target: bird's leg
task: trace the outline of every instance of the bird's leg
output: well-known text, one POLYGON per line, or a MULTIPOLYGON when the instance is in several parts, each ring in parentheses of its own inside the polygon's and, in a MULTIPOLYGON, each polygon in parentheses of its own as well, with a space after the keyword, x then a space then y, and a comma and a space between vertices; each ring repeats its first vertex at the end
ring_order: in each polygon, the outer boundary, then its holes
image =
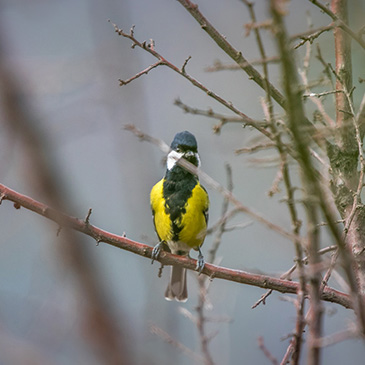
POLYGON ((161 241, 157 244, 156 244, 152 251, 152 253, 151 257, 152 261, 151 264, 153 264, 154 260, 157 260, 161 252, 161 250, 163 250, 164 241, 161 241))
POLYGON ((204 257, 200 249, 200 247, 199 246, 198 251, 199 252, 198 257, 196 269, 199 273, 200 275, 205 265, 205 262, 204 257))

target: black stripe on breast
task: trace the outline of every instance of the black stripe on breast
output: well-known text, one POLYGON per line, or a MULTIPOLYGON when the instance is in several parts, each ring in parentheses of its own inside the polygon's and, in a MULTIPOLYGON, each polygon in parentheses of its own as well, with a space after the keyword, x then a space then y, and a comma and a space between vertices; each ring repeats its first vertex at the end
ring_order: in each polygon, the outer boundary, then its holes
POLYGON ((166 213, 169 214, 172 223, 173 241, 179 241, 179 235, 182 229, 181 222, 182 216, 186 213, 185 204, 191 196, 193 190, 197 183, 197 178, 179 166, 175 166, 171 171, 167 171, 163 185, 163 195, 165 202, 166 213))

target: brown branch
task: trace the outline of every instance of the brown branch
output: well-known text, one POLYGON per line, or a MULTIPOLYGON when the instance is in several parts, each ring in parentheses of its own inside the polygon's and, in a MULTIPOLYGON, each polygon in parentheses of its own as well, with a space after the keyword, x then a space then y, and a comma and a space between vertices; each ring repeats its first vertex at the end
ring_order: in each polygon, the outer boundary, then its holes
POLYGON ((119 79, 118 81, 120 82, 120 86, 126 85, 143 75, 148 74, 148 72, 157 67, 163 65, 163 62, 160 60, 158 61, 152 65, 151 65, 144 70, 141 71, 132 77, 126 80, 119 79))
POLYGON ((186 355, 196 362, 200 363, 204 363, 204 359, 200 356, 198 355, 189 348, 184 345, 180 342, 171 337, 168 333, 163 330, 155 325, 151 324, 150 323, 149 329, 151 333, 156 335, 162 339, 164 341, 169 344, 173 346, 186 355))
POLYGON ((311 44, 313 43, 315 39, 316 39, 323 33, 327 31, 329 31, 333 29, 335 25, 336 24, 332 23, 330 25, 323 27, 315 31, 311 30, 311 33, 307 35, 303 35, 298 38, 301 38, 302 39, 299 43, 294 46, 294 49, 297 49, 303 45, 308 42, 311 44))
MULTIPOLYGON (((260 87, 264 89, 264 79, 260 74, 245 58, 240 51, 236 50, 227 40, 223 35, 218 32, 215 28, 204 16, 198 9, 198 5, 193 3, 189 0, 178 0, 185 8, 195 19, 199 23, 202 28, 216 43, 219 47, 241 67, 248 75, 253 81, 257 83, 260 87)), ((270 92, 273 98, 280 106, 285 107, 285 100, 282 94, 270 83, 270 92)))
MULTIPOLYGON (((167 67, 174 71, 188 80, 195 86, 197 87, 209 96, 242 118, 243 122, 255 128, 265 135, 270 138, 269 133, 252 119, 235 107, 232 103, 227 101, 212 91, 207 88, 201 83, 190 75, 185 72, 186 65, 189 58, 185 61, 181 69, 170 62, 155 50, 154 44, 152 40, 148 43, 144 42, 139 42, 134 36, 134 27, 132 27, 130 33, 126 33, 116 25, 117 24, 112 23, 116 33, 120 36, 129 39, 133 42, 132 48, 138 47, 149 53, 153 56, 158 59, 158 62, 149 67, 155 67, 162 65, 167 67)), ((149 70, 148 68, 133 77, 122 83, 122 85, 135 79, 143 74, 147 73, 149 70), (147 72, 144 71, 148 70, 147 72)))
POLYGON ((308 0, 312 3, 318 7, 325 13, 332 18, 332 20, 348 34, 363 48, 365 49, 365 43, 363 39, 361 37, 361 33, 360 35, 354 32, 343 20, 339 18, 337 14, 336 14, 332 11, 325 5, 316 0, 308 0))
POLYGON ((263 353, 267 358, 273 365, 277 365, 278 363, 278 361, 277 360, 267 348, 264 343, 263 337, 261 336, 259 337, 258 338, 258 345, 261 350, 263 353))
MULTIPOLYGON (((206 173, 182 157, 177 163, 193 174, 199 176, 205 183, 209 187, 218 192, 232 203, 238 211, 242 212, 259 222, 265 226, 290 240, 302 240, 299 236, 287 231, 283 228, 265 218, 240 202, 235 195, 212 178, 206 173)), ((166 144, 162 141, 156 138, 151 137, 141 131, 133 125, 128 125, 124 128, 138 136, 141 140, 145 140, 157 145, 158 147, 163 146, 163 152, 166 153, 170 150, 166 150, 166 144)))
MULTIPOLYGON (((266 63, 263 64, 264 80, 264 84, 266 95, 266 103, 263 105, 266 118, 269 122, 270 127, 276 143, 276 147, 280 156, 281 162, 281 167, 280 171, 283 179, 287 195, 287 204, 292 224, 294 235, 299 236, 301 221, 299 220, 294 198, 294 192, 289 171, 287 153, 282 140, 281 135, 276 125, 274 117, 274 113, 269 85, 268 67, 266 63)), ((296 330, 292 340, 294 344, 294 353, 293 358, 294 364, 298 364, 301 350, 302 340, 302 336, 304 325, 303 315, 304 311, 304 303, 306 292, 306 279, 304 271, 302 259, 303 253, 302 244, 301 240, 297 239, 293 241, 296 253, 298 266, 300 288, 297 299, 297 313, 296 330)), ((265 59, 266 57, 264 46, 259 29, 254 29, 256 39, 260 53, 261 58, 265 59)), ((248 8, 253 23, 257 22, 252 2, 244 0, 244 2, 248 8)), ((274 24, 277 22, 274 17, 274 24)))
POLYGON ((238 65, 236 64, 224 64, 220 61, 218 60, 214 61, 213 65, 209 66, 204 69, 207 72, 214 72, 227 70, 230 71, 241 70, 243 66, 256 65, 261 65, 264 63, 268 64, 280 62, 280 58, 276 56, 271 56, 273 57, 269 57, 262 59, 256 59, 249 61, 245 64, 238 65))
MULTIPOLYGON (((207 282, 207 277, 199 276, 198 278, 199 290, 198 303, 195 309, 197 313, 196 325, 198 330, 202 352, 204 356, 206 365, 213 365, 214 363, 208 346, 209 342, 212 337, 207 335, 206 330, 206 326, 207 318, 205 314, 205 309, 207 301, 207 296, 210 282, 207 282)), ((220 222, 212 247, 209 251, 208 262, 214 263, 215 261, 216 253, 222 241, 222 237, 225 230, 227 219, 223 219, 227 216, 229 202, 228 199, 224 199, 223 204, 220 222)), ((226 164, 226 168, 228 184, 228 190, 232 191, 233 187, 232 176, 232 171, 230 165, 226 164)))
POLYGON ((310 40, 312 36, 317 34, 318 33, 322 33, 326 31, 332 30, 334 28, 335 24, 334 22, 331 22, 329 25, 325 26, 315 29, 309 29, 306 31, 292 35, 290 36, 290 40, 293 41, 297 40, 298 39, 307 39, 311 44, 310 40))
POLYGON ((296 67, 289 46, 289 42, 286 29, 283 20, 283 14, 280 1, 271 0, 271 11, 274 22, 274 30, 276 37, 278 48, 282 57, 282 67, 283 81, 287 103, 288 125, 292 133, 294 143, 299 157, 298 161, 301 168, 301 178, 305 194, 305 202, 304 206, 308 223, 307 224, 307 233, 308 241, 307 248, 309 255, 309 280, 310 284, 309 289, 312 314, 310 321, 309 344, 308 343, 309 351, 308 360, 310 364, 319 364, 320 349, 315 346, 316 340, 321 337, 322 329, 322 318, 323 310, 320 299, 320 289, 321 277, 319 272, 315 268, 320 262, 320 257, 317 253, 319 249, 319 231, 317 226, 319 213, 317 202, 314 198, 319 192, 318 188, 319 184, 312 165, 310 153, 308 148, 310 137, 302 132, 301 128, 305 123, 306 118, 304 112, 301 96, 299 92, 299 86, 296 67))
MULTIPOLYGON (((230 123, 240 123, 244 126, 247 126, 246 121, 240 117, 226 115, 214 112, 211 108, 205 110, 191 107, 183 103, 180 99, 175 99, 174 104, 180 108, 186 113, 194 115, 198 115, 205 116, 209 118, 220 120, 219 124, 213 126, 214 133, 219 133, 224 125, 230 123)), ((267 122, 257 120, 255 121, 256 125, 262 128, 267 128, 267 122)))
POLYGON ((258 144, 251 147, 245 147, 237 149, 235 151, 236 154, 248 153, 251 154, 258 151, 270 149, 276 147, 276 143, 274 142, 270 142, 268 143, 258 144))
MULTIPOLYGON (((153 247, 131 240, 124 236, 120 236, 108 232, 90 224, 87 224, 84 219, 79 219, 62 213, 40 202, 19 193, 1 184, 0 185, 0 193, 4 196, 3 201, 8 200, 36 213, 55 222, 61 226, 71 228, 92 237, 97 242, 103 242, 113 246, 133 253, 144 257, 151 258, 153 247)), ((280 279, 265 275, 255 274, 239 270, 235 270, 206 263, 202 272, 203 274, 213 278, 221 279, 263 288, 271 288, 276 291, 283 293, 295 294, 299 288, 299 283, 280 279)), ((189 258, 171 254, 167 252, 162 252, 157 260, 164 265, 178 265, 194 271, 196 267, 196 260, 189 258)), ((349 296, 332 288, 326 287, 323 292, 321 298, 326 301, 336 303, 346 308, 351 308, 351 302, 349 296)))

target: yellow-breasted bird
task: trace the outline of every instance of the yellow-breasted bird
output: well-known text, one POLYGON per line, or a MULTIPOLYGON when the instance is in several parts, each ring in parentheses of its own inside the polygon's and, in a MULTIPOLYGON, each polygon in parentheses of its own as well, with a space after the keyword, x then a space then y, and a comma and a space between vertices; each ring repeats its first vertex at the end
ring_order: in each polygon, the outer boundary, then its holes
MULTIPOLYGON (((155 229, 160 241, 153 250, 152 259, 157 258, 161 250, 167 245, 172 254, 187 256, 192 248, 199 251, 197 269, 200 273, 204 266, 204 259, 200 249, 205 239, 208 219, 209 198, 206 191, 199 181, 198 177, 176 163, 180 158, 184 158, 196 166, 200 166, 196 137, 187 131, 177 133, 171 144, 171 150, 167 157, 167 169, 164 177, 152 188, 150 196, 155 229)), ((165 298, 168 300, 187 301, 186 269, 179 266, 172 266, 170 281, 165 293, 165 298)))

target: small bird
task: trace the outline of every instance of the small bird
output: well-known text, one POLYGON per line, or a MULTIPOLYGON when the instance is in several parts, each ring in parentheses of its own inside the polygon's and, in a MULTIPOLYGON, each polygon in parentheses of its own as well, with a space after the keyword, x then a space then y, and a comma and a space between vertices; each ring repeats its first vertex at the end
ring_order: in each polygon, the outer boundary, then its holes
MULTIPOLYGON (((197 146, 197 142, 193 134, 187 131, 176 134, 171 144, 171 150, 167 157, 167 169, 164 177, 152 188, 150 196, 154 224, 156 232, 160 241, 154 248, 152 254, 152 259, 157 258, 161 250, 168 248, 175 255, 188 256, 191 249, 199 251, 197 269, 200 273, 204 266, 204 259, 200 249, 205 239, 208 220, 209 197, 205 189, 200 183, 198 177, 176 163, 182 157, 197 167, 201 166, 197 146)), ((186 269, 179 266, 172 266, 170 281, 164 296, 168 300, 176 300, 182 302, 186 301, 188 297, 186 279, 186 269)))

